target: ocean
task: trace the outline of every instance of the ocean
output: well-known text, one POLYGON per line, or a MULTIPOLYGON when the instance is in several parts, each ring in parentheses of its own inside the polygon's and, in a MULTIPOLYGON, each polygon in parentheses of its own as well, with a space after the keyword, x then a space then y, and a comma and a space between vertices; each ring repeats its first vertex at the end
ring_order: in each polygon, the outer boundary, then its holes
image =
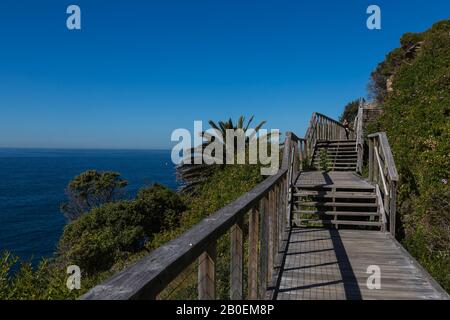
POLYGON ((169 150, 72 150, 50 149, 0 149, 0 251, 7 250, 24 260, 35 264, 43 257, 51 257, 56 249, 56 245, 67 221, 59 209, 60 204, 66 200, 65 189, 70 180, 80 173, 90 169, 119 172, 128 183, 124 197, 133 198, 140 188, 149 186, 156 182, 167 186, 172 189, 176 190, 178 186, 175 174, 175 167, 172 163, 169 150))

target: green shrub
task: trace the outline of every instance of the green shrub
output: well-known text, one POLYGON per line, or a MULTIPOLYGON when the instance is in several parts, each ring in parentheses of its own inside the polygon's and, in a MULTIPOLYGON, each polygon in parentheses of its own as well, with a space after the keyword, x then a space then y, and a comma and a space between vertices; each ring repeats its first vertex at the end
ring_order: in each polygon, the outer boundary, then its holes
POLYGON ((67 217, 69 221, 75 220, 85 213, 104 204, 118 200, 123 190, 127 186, 127 181, 121 178, 119 173, 111 172, 99 172, 95 170, 88 170, 75 177, 68 185, 66 189, 66 193, 68 198, 68 202, 61 204, 60 211, 67 217))
MULTIPOLYGON (((400 176, 398 205, 400 209, 399 220, 400 229, 398 234, 411 252, 445 288, 449 291, 450 263, 449 259, 450 245, 450 225, 449 208, 450 190, 445 182, 450 175, 450 21, 446 20, 436 24, 429 30, 421 34, 407 34, 402 40, 402 46, 419 41, 423 41, 420 49, 405 63, 401 63, 396 67, 393 82, 393 91, 388 94, 383 105, 384 113, 368 130, 373 131, 386 131, 400 176)), ((388 59, 392 60, 392 56, 388 54, 388 59)))
POLYGON ((110 203, 94 209, 77 220, 67 225, 60 240, 58 249, 59 259, 68 264, 76 264, 88 275, 107 270, 120 259, 124 259, 144 248, 146 242, 152 239, 154 234, 161 231, 165 228, 173 227, 184 208, 182 200, 177 194, 163 186, 156 185, 152 188, 141 190, 135 200, 110 203))

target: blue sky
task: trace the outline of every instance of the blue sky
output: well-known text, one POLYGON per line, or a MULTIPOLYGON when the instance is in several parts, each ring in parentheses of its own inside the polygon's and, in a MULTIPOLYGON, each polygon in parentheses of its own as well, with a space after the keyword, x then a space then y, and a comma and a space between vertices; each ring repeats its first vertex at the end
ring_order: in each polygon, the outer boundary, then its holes
POLYGON ((223 119, 255 114, 257 120, 268 120, 267 128, 278 128, 282 131, 290 130, 303 135, 312 112, 318 111, 334 117, 338 116, 346 102, 366 94, 366 87, 370 73, 387 52, 398 46, 400 36, 406 32, 424 31, 437 21, 450 17, 450 1, 437 0, 311 1, 158 0, 97 1, 91 0, 51 1, 1 0, 0 5, 0 147, 103 148, 169 148, 175 144, 170 141, 171 131, 179 127, 193 130, 193 120, 223 119), (66 27, 66 7, 71 4, 80 5, 82 13, 82 31, 69 31, 66 27), (366 8, 371 4, 380 5, 382 12, 382 30, 372 32, 366 28, 366 8))

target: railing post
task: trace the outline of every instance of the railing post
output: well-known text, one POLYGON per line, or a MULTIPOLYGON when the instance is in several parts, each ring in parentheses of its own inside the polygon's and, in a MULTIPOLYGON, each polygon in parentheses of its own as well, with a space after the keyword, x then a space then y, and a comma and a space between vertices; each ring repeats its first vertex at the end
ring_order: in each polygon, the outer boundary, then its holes
POLYGON ((230 237, 231 237, 231 252, 230 275, 230 300, 243 300, 243 219, 244 218, 240 217, 237 222, 232 229, 230 237))
POLYGON ((390 231, 391 235, 395 238, 396 234, 396 197, 397 185, 395 181, 391 181, 389 190, 390 194, 390 200, 389 207, 390 211, 389 215, 390 223, 390 231))
POLYGON ((278 244, 278 251, 280 250, 282 242, 282 236, 284 229, 283 216, 283 179, 282 179, 280 184, 277 186, 278 190, 277 195, 278 193, 277 204, 277 211, 278 231, 278 240, 277 238, 278 244))
MULTIPOLYGON (((377 183, 379 183, 379 172, 378 159, 374 158, 373 165, 373 181, 377 183)), ((378 148, 378 141, 379 140, 375 139, 373 141, 373 145, 374 157, 375 155, 375 149, 378 148)), ((383 193, 385 193, 384 191, 383 189, 383 193)), ((377 150, 378 152, 378 149, 377 150)))
POLYGON ((216 276, 215 272, 216 256, 216 245, 215 241, 210 244, 206 251, 199 257, 198 278, 198 300, 214 300, 215 298, 216 276))
POLYGON ((248 256, 248 298, 255 301, 258 297, 258 259, 259 255, 258 252, 259 230, 259 211, 257 208, 253 208, 250 212, 249 217, 249 233, 248 256))
POLYGON ((258 298, 263 299, 266 293, 268 277, 268 258, 269 226, 269 202, 266 195, 261 201, 261 233, 259 241, 260 248, 259 261, 259 269, 260 271, 258 275, 258 298))
MULTIPOLYGON (((278 238, 278 233, 279 235, 278 229, 279 225, 278 220, 278 207, 279 203, 278 199, 279 195, 278 187, 276 184, 274 187, 274 193, 273 220, 274 224, 273 229, 273 238, 274 246, 273 259, 275 262, 276 255, 278 251, 278 243, 279 245, 278 238)), ((275 264, 276 263, 272 264, 275 265, 275 264)))
POLYGON ((299 165, 300 170, 303 170, 303 162, 304 158, 303 149, 303 143, 301 140, 299 143, 299 153, 300 163, 300 167, 299 165))
POLYGON ((373 170, 374 166, 374 143, 372 138, 370 138, 368 139, 369 143, 369 181, 374 181, 374 174, 373 170))
POLYGON ((271 281, 273 273, 275 247, 274 229, 275 229, 275 201, 274 202, 275 195, 272 189, 269 193, 269 197, 268 210, 269 208, 268 217, 269 217, 268 224, 268 251, 267 264, 268 268, 267 277, 268 281, 271 281))

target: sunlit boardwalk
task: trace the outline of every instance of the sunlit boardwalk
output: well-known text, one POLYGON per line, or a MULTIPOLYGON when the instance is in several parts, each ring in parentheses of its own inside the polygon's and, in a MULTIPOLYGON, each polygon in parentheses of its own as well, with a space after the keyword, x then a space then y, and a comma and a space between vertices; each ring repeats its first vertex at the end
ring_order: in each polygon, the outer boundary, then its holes
POLYGON ((444 299, 449 297, 398 244, 388 233, 376 231, 342 230, 331 230, 316 228, 294 228, 291 232, 278 287, 276 289, 276 298, 284 300, 326 300, 395 299, 444 299), (380 289, 368 289, 367 280, 372 273, 366 273, 371 266, 379 267, 380 275, 380 289))

